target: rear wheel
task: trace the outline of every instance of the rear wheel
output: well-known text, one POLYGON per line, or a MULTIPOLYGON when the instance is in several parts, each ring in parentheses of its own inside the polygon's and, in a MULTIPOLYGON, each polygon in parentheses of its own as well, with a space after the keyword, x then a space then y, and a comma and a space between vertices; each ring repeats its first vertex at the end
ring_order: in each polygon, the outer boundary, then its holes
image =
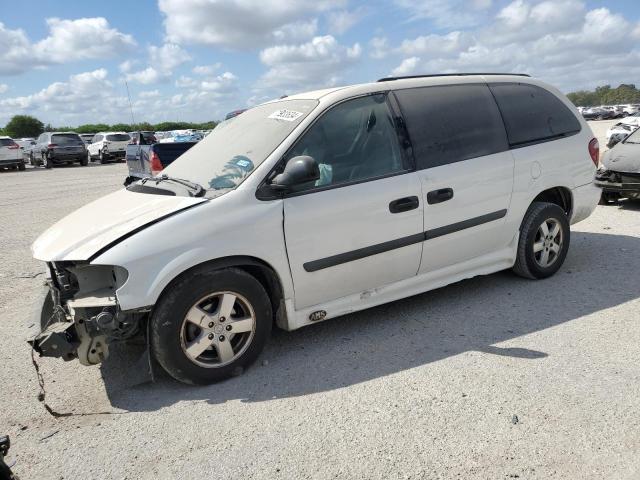
POLYGON ((53 168, 53 161, 49 155, 47 155, 43 157, 43 164, 47 170, 53 168))
POLYGON ((102 149, 98 152, 99 162, 101 164, 105 164, 106 162, 106 157, 102 149))
POLYGON ((516 262, 513 268, 515 273, 525 278, 536 279, 546 278, 556 273, 564 262, 570 243, 570 231, 568 219, 563 209, 554 204, 543 202, 534 202, 528 209, 521 226, 516 262))
POLYGON ((27 168, 26 167, 23 161, 22 163, 18 164, 18 170, 23 171, 27 168))
POLYGON ((150 329, 152 350, 156 359, 169 374, 181 382, 193 384, 208 384, 239 374, 256 359, 267 341, 272 325, 271 303, 263 286, 253 277, 242 270, 230 268, 219 270, 198 270, 187 275, 171 287, 169 292, 161 298, 154 309, 150 329))
POLYGON ((88 155, 86 156, 80 157, 79 162, 81 166, 87 166, 89 161, 88 155))

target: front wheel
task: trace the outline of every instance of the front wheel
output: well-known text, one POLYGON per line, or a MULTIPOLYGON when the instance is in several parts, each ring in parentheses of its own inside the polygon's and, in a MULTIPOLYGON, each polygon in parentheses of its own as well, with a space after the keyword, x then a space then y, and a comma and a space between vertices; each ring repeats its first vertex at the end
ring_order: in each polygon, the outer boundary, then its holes
POLYGON ((80 165, 83 166, 87 166, 89 162, 89 154, 86 155, 88 156, 84 156, 79 159, 80 165))
POLYGON ((219 270, 197 270, 186 275, 169 288, 168 292, 157 303, 150 321, 150 343, 155 357, 163 368, 173 377, 182 382, 192 384, 210 384, 241 373, 259 356, 270 334, 272 323, 271 303, 263 286, 252 276, 240 269, 230 268, 219 270))
POLYGON ((516 261, 513 269, 515 273, 525 278, 536 279, 546 278, 556 273, 564 262, 570 243, 570 229, 566 213, 557 205, 544 202, 534 202, 527 211, 521 225, 516 261))

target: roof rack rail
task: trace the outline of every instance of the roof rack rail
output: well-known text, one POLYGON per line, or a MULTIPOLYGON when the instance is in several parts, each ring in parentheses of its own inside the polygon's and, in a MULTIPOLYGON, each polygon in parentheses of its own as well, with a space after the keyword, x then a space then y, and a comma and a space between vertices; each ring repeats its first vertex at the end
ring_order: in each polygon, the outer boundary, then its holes
POLYGON ((423 78, 440 77, 463 76, 472 76, 479 75, 490 76, 505 75, 514 76, 531 77, 527 74, 517 73, 449 73, 447 74, 431 74, 421 75, 399 76, 381 78, 376 82, 382 82, 398 80, 402 79, 423 78))

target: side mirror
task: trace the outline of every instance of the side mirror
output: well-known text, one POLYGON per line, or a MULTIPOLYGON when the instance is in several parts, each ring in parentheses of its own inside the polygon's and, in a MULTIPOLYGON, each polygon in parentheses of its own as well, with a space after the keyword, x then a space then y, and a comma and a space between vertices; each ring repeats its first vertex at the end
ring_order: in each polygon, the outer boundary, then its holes
POLYGON ((274 177, 270 185, 273 190, 280 191, 284 191, 293 186, 309 182, 318 180, 320 176, 319 166, 313 157, 309 156, 298 156, 289 160, 286 165, 284 171, 280 174, 274 177))

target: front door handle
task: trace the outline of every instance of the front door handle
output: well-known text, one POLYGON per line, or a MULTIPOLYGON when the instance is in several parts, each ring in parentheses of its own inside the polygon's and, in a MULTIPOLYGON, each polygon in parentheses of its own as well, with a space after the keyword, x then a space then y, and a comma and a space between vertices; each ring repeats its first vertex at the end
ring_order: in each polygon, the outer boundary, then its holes
POLYGON ((389 211, 394 214, 409 211, 418 208, 419 204, 419 199, 416 195, 395 200, 389 203, 389 211))
POLYGON ((428 192, 427 196, 427 200, 428 204, 435 204, 444 202, 449 200, 453 198, 454 194, 453 190, 450 188, 444 188, 428 192))

